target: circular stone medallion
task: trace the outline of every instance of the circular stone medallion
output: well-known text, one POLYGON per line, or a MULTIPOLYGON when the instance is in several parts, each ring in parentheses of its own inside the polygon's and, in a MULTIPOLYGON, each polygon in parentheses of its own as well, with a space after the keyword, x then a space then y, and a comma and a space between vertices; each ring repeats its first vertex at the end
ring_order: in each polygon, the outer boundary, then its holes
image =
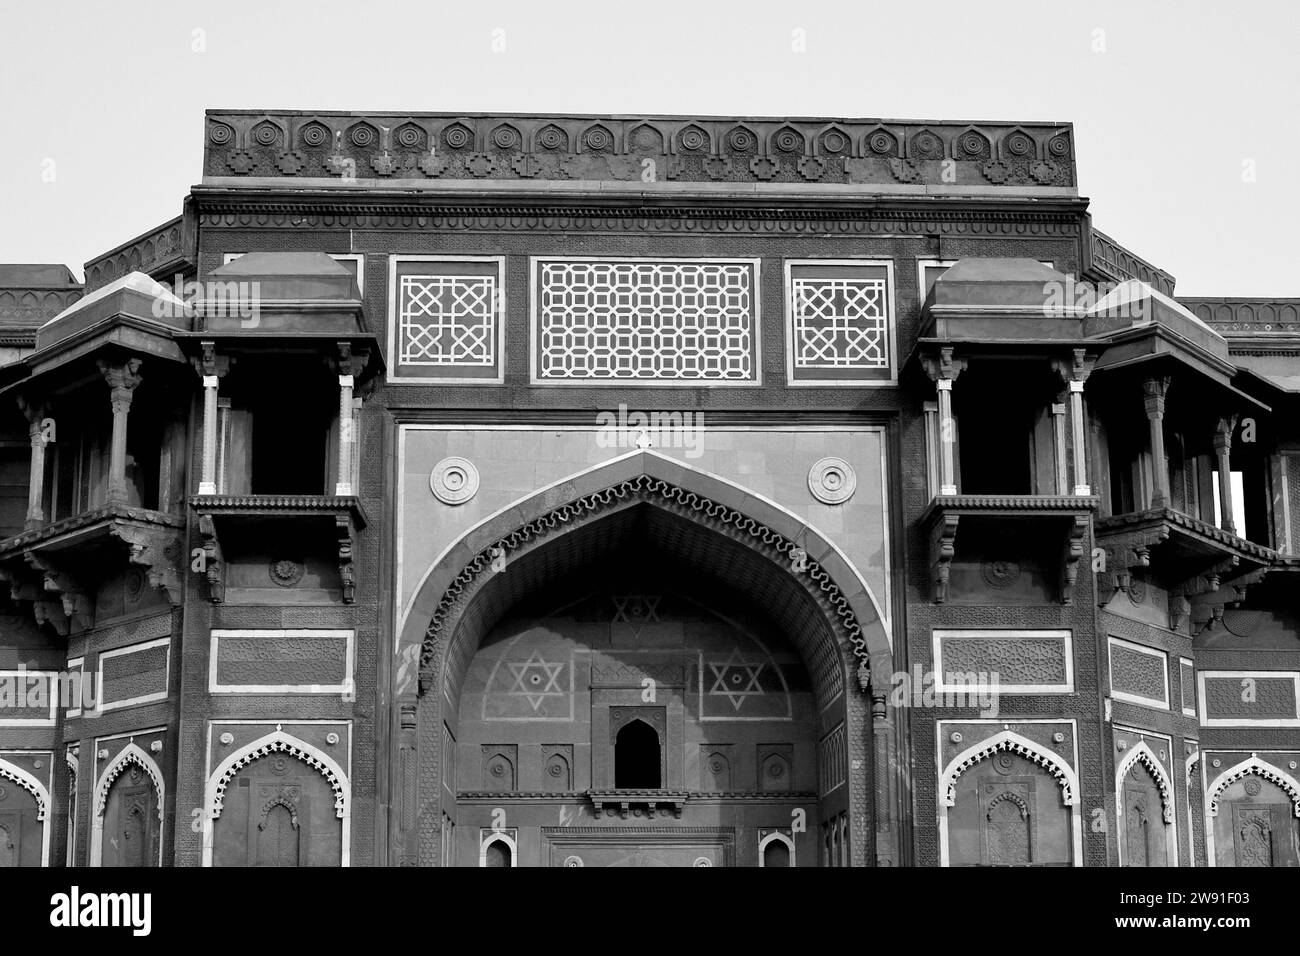
POLYGON ((826 504, 840 504, 852 497, 856 487, 856 474, 852 467, 844 460, 836 457, 827 457, 816 462, 809 471, 808 482, 810 491, 815 498, 826 504))
POLYGON ((474 465, 466 459, 459 457, 448 457, 439 462, 433 470, 430 480, 430 487, 436 497, 441 501, 450 505, 457 505, 468 501, 476 494, 479 484, 479 475, 474 465))

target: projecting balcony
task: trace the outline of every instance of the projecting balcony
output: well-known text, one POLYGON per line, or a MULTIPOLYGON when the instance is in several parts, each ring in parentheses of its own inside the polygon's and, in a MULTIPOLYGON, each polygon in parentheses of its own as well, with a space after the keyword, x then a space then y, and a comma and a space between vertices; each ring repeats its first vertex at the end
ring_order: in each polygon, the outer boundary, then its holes
POLYGON ((687 791, 654 789, 613 789, 609 790, 589 790, 586 795, 591 802, 597 817, 604 815, 612 816, 616 814, 625 820, 629 815, 653 819, 656 815, 671 813, 676 819, 681 817, 689 795, 687 791))
MULTIPOLYGON (((1020 579, 1022 563, 1028 562, 1056 575, 1056 599, 1065 604, 1073 604, 1073 593, 1090 517, 1098 505, 1097 497, 1064 495, 937 495, 921 517, 921 526, 928 532, 930 543, 930 566, 934 602, 948 603, 954 565, 978 567, 983 585, 992 592, 1010 589, 1020 579)), ((1008 598, 1015 592, 1006 590, 1008 598)))
POLYGON ((113 576, 137 569, 150 586, 161 590, 173 605, 181 601, 182 518, 153 510, 112 504, 50 523, 0 541, 0 579, 8 584, 10 600, 31 603, 37 622, 50 625, 61 636, 93 627, 95 595, 101 584, 113 576))
POLYGON ((1149 573, 1168 585, 1170 629, 1176 630, 1189 617, 1195 625, 1212 626, 1221 619, 1225 607, 1245 600, 1248 586, 1258 583, 1271 569, 1290 567, 1275 550, 1248 540, 1215 525, 1166 506, 1099 519, 1095 528, 1097 543, 1106 553, 1105 569, 1098 577, 1098 604, 1105 605, 1118 591, 1127 591, 1136 571, 1149 573))
POLYGON ((296 585, 303 577, 307 555, 329 553, 337 565, 339 589, 344 603, 354 602, 356 586, 353 558, 357 533, 368 524, 366 513, 358 497, 334 495, 253 494, 247 495, 193 495, 188 501, 198 517, 198 525, 205 554, 204 563, 211 599, 218 603, 225 601, 229 567, 251 555, 261 555, 265 548, 292 544, 296 551, 281 553, 273 550, 269 572, 273 583, 285 587, 296 585))

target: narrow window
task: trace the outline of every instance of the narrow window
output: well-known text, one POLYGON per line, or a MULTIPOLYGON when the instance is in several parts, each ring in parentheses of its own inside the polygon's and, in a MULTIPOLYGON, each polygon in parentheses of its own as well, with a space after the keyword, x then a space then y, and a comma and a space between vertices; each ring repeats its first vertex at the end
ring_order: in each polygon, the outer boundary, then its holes
POLYGON ((620 789, 658 789, 662 786, 660 772, 661 754, 659 737, 655 730, 643 721, 634 720, 622 728, 617 735, 615 745, 615 788, 620 789))

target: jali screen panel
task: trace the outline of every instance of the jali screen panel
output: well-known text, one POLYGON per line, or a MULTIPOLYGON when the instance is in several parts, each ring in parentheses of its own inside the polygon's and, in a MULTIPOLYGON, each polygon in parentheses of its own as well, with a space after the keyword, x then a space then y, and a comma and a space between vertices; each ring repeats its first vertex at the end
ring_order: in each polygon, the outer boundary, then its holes
POLYGON ((391 379, 400 382, 501 382, 504 368, 502 320, 504 314, 502 260, 498 258, 411 256, 394 256, 390 268, 389 366, 391 379))
POLYGON ((786 262, 786 311, 787 373, 791 384, 885 384, 895 381, 894 313, 891 265, 884 262, 841 260, 807 260, 786 262))
POLYGON ((755 298, 757 263, 752 260, 702 260, 534 259, 534 382, 647 380, 665 383, 712 382, 724 384, 745 384, 758 382, 758 309, 755 298))

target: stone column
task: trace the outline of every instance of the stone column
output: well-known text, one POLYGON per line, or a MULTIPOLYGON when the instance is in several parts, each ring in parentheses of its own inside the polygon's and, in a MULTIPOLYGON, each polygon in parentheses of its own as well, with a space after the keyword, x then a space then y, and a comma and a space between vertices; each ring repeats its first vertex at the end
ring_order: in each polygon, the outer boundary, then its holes
MULTIPOLYGON (((1092 492, 1087 473, 1086 444, 1087 438, 1083 405, 1084 384, 1096 360, 1088 357, 1085 349, 1074 349, 1070 360, 1054 359, 1053 366, 1068 390, 1068 397, 1072 451, 1071 461, 1074 480, 1072 492, 1073 496, 1090 496, 1092 492)), ((1060 494, 1068 493, 1063 489, 1060 494)))
POLYGON ((197 495, 216 495, 216 461, 218 430, 218 375, 202 375, 202 383, 204 391, 204 407, 201 476, 197 495))
POLYGON ((49 440, 45 428, 47 409, 43 404, 32 403, 19 396, 19 405, 28 421, 31 452, 29 478, 29 502, 24 526, 25 530, 36 530, 45 524, 44 504, 45 464, 45 449, 49 440))
POLYGON ((1233 517, 1233 504, 1231 484, 1230 454, 1232 442, 1232 435, 1237 423, 1237 415, 1219 419, 1216 425, 1213 442, 1217 463, 1219 481, 1220 527, 1230 534, 1237 534, 1233 517))
POLYGON ((138 372, 143 360, 137 358, 131 358, 119 364, 110 364, 101 359, 99 367, 111 391, 112 421, 111 451, 107 495, 107 503, 121 505, 128 502, 128 492, 126 480, 126 464, 128 419, 134 391, 142 380, 138 372))
POLYGON ((216 495, 218 491, 216 482, 217 470, 219 412, 218 407, 220 378, 228 372, 231 359, 227 357, 220 357, 215 353, 215 341, 202 341, 200 356, 191 360, 201 379, 204 392, 204 405, 201 470, 198 495, 216 495))
POLYGON ((955 483, 954 447, 956 438, 952 402, 952 385, 965 366, 964 360, 955 359, 951 347, 940 348, 938 358, 927 358, 923 360, 927 372, 936 384, 939 408, 940 496, 952 496, 958 493, 955 483))
POLYGON ((1076 496, 1089 496, 1093 493, 1087 479, 1086 460, 1085 456, 1086 442, 1083 408, 1083 391, 1084 383, 1082 379, 1069 382, 1073 448, 1074 487, 1072 492, 1076 496))
POLYGON ((1153 486, 1151 492, 1149 508, 1168 508, 1170 497, 1168 470, 1166 465, 1163 432, 1163 420, 1166 394, 1170 378, 1147 378, 1143 383, 1145 402, 1145 409, 1149 425, 1149 449, 1152 461, 1153 486))
POLYGON ((1052 419, 1052 430, 1054 445, 1056 453, 1056 475, 1055 494, 1063 496, 1069 494, 1067 472, 1066 447, 1066 434, 1064 421, 1066 413, 1066 405, 1062 403, 1053 403, 1050 408, 1052 419))
POLYGON ((353 492, 351 480, 352 472, 352 449, 355 438, 354 433, 355 422, 353 404, 354 378, 353 374, 340 374, 338 378, 339 386, 339 429, 338 452, 338 472, 335 492, 335 496, 351 496, 353 492))

